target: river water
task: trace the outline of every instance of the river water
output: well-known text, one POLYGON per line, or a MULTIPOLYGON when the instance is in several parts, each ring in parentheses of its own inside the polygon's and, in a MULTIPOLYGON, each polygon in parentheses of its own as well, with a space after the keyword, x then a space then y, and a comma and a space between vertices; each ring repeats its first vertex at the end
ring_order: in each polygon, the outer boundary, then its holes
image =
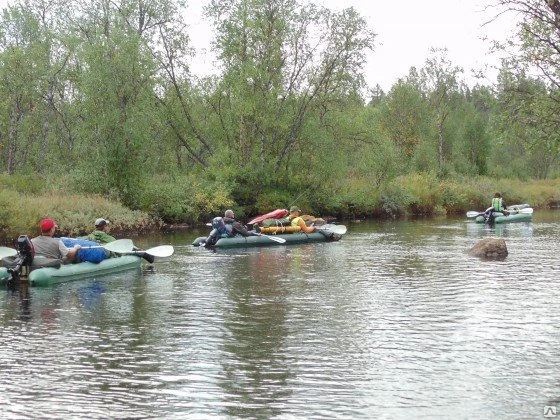
POLYGON ((134 238, 136 244, 146 248, 163 244, 175 245, 175 255, 156 262, 153 272, 146 270, 46 287, 0 292, 0 418, 191 418, 320 419, 324 418, 449 419, 540 418, 560 408, 560 317, 558 308, 560 236, 560 211, 536 211, 532 223, 517 223, 489 229, 462 218, 353 222, 340 242, 210 252, 190 245, 193 239, 207 232, 194 230, 179 234, 134 238), (483 261, 463 253, 486 235, 505 238, 510 255, 503 261, 483 261))

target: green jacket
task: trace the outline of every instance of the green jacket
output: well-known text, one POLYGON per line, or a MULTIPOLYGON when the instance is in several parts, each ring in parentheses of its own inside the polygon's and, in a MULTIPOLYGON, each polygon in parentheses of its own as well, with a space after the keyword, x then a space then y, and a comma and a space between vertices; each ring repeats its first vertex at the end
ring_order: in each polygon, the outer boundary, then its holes
POLYGON ((505 206, 503 206, 503 202, 502 198, 500 198, 494 197, 492 200, 492 206, 496 212, 500 212, 504 210, 505 208, 505 206))
POLYGON ((108 243, 117 240, 114 237, 102 231, 96 230, 95 230, 87 236, 83 238, 88 240, 97 242, 102 244, 106 244, 108 243))

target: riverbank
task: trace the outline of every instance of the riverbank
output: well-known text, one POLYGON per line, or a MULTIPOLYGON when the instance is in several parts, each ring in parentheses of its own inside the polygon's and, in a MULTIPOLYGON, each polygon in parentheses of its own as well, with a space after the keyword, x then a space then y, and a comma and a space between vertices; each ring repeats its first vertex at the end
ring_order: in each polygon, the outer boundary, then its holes
POLYGON ((71 193, 33 181, 28 178, 2 175, 0 179, 0 243, 10 245, 20 235, 37 236, 39 220, 48 217, 57 221, 59 228, 58 234, 62 236, 79 237, 92 232, 95 219, 102 217, 111 221, 111 234, 117 237, 132 237, 149 233, 176 232, 205 224, 214 216, 222 214, 226 208, 233 208, 238 218, 243 221, 276 208, 286 208, 296 203, 305 213, 323 217, 330 216, 340 221, 363 219, 395 219, 417 215, 459 215, 471 210, 482 211, 488 207, 495 192, 500 190, 507 204, 529 203, 536 210, 560 205, 560 180, 534 180, 526 181, 478 177, 440 180, 432 174, 414 174, 396 178, 385 185, 379 186, 350 179, 341 180, 338 184, 325 186, 320 190, 310 191, 294 200, 281 195, 261 207, 255 207, 255 203, 242 203, 221 194, 194 197, 188 196, 160 199, 147 203, 144 210, 131 210, 115 199, 100 196, 71 193))

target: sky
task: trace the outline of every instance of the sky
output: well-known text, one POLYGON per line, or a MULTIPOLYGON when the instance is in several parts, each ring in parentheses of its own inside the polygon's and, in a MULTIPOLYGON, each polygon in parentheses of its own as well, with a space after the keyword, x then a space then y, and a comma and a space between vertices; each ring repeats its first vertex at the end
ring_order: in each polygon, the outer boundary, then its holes
MULTIPOLYGON (((504 40, 513 31, 513 23, 503 18, 485 25, 483 25, 494 17, 494 11, 484 11, 484 3, 488 4, 493 0, 402 0, 398 2, 383 0, 313 0, 315 3, 336 11, 352 6, 368 21, 370 28, 377 34, 375 50, 368 54, 365 71, 367 84, 372 88, 378 83, 386 93, 398 79, 406 76, 411 66, 422 68, 429 55, 430 48, 447 48, 448 52, 447 56, 451 63, 464 69, 464 79, 471 84, 475 83, 470 70, 477 70, 489 66, 496 66, 500 63, 497 57, 489 54, 490 41, 483 41, 483 37, 499 40, 504 40)), ((189 25, 189 35, 197 52, 197 60, 191 65, 191 71, 198 75, 208 74, 216 67, 212 65, 213 56, 209 50, 209 45, 212 35, 208 23, 202 18, 202 8, 209 0, 187 0, 188 6, 186 20, 189 25)), ((492 83, 497 76, 497 71, 487 71, 486 85, 492 83)), ((8 0, 0 0, 0 7, 4 7, 8 0)))
MULTIPOLYGON (((406 76, 411 66, 419 68, 423 67, 431 48, 447 48, 448 52, 447 56, 453 65, 463 68, 465 80, 473 85, 472 71, 499 65, 499 58, 489 54, 490 41, 482 41, 484 37, 503 41, 507 35, 511 35, 514 26, 513 22, 501 18, 486 25, 495 15, 495 10, 484 10, 483 0, 404 0, 397 2, 382 0, 312 0, 316 3, 335 11, 352 6, 368 21, 370 28, 377 34, 375 50, 367 56, 368 61, 365 71, 367 83, 371 88, 378 84, 387 92, 398 79, 406 76)), ((206 4, 207 0, 190 0, 188 22, 193 30, 192 41, 203 59, 200 64, 194 64, 192 68, 196 73, 204 73, 204 68, 212 59, 212 54, 203 52, 211 38, 206 24, 201 17, 202 4, 206 4)), ((496 80, 497 71, 486 71, 488 78, 484 83, 489 84, 496 80)), ((486 0, 487 5, 493 0, 486 0)))

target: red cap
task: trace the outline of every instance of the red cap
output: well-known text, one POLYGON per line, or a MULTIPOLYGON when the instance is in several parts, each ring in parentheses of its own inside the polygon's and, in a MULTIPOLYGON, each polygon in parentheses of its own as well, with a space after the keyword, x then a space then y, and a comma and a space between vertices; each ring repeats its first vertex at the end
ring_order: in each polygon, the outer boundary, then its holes
POLYGON ((53 227, 57 227, 57 225, 55 221, 51 219, 43 219, 40 224, 41 231, 44 232, 49 232, 53 227))

